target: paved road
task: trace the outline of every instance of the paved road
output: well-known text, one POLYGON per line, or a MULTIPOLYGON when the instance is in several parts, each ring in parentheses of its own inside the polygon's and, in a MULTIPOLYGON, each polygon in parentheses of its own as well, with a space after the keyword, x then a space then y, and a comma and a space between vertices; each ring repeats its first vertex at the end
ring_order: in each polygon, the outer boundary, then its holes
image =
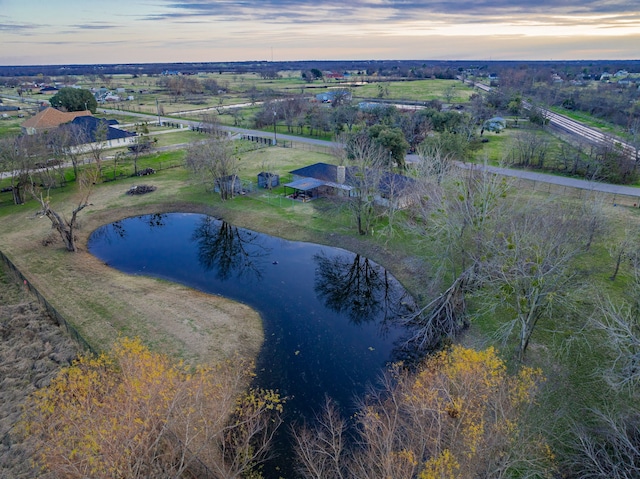
POLYGON ((597 192, 614 194, 640 198, 640 188, 620 185, 616 185, 572 178, 533 172, 525 170, 520 170, 481 165, 470 163, 457 162, 457 166, 464 169, 479 169, 483 168, 498 175, 517 178, 562 186, 587 190, 597 192))

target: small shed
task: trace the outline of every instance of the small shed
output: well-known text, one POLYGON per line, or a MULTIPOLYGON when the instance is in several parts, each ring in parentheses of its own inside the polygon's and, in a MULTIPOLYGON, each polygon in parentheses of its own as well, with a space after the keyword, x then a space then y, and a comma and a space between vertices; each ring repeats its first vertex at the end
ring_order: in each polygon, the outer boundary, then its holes
POLYGON ((258 187, 263 188, 273 188, 279 186, 280 182, 280 178, 278 174, 270 172, 261 172, 257 175, 258 183, 258 187))
POLYGON ((228 176, 222 177, 215 180, 214 187, 214 191, 219 193, 222 189, 225 193, 234 195, 237 194, 241 194, 243 190, 242 183, 241 179, 236 175, 230 175, 228 176))

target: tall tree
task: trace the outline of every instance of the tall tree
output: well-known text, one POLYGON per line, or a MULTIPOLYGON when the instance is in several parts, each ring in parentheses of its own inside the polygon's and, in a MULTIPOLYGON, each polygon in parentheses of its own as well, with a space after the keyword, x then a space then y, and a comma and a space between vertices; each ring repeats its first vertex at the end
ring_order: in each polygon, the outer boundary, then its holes
POLYGON ((550 148, 549 142, 546 137, 536 132, 529 131, 520 133, 514 135, 512 144, 507 156, 509 163, 519 166, 526 167, 543 168, 550 148))
POLYGON ((63 87, 50 99, 50 103, 53 107, 71 112, 88 110, 95 114, 97 107, 97 102, 93 94, 88 90, 69 87, 63 87))
POLYGON ((103 154, 107 148, 107 143, 109 131, 109 126, 107 121, 101 120, 97 122, 95 129, 91 132, 86 130, 79 132, 77 138, 81 138, 85 144, 89 154, 89 159, 94 162, 100 174, 102 174, 102 170, 103 154))
POLYGON ((362 133, 358 133, 349 137, 345 146, 349 175, 349 185, 353 188, 346 198, 346 205, 355 220, 359 234, 364 235, 370 232, 372 222, 376 213, 376 198, 380 192, 380 181, 383 171, 387 164, 385 151, 367 135, 362 133))
POLYGON ((70 123, 58 128, 48 133, 48 137, 49 143, 52 149, 59 157, 71 162, 74 173, 74 178, 78 179, 78 169, 82 155, 82 150, 79 146, 88 142, 85 131, 78 125, 70 123))
POLYGON ((404 169, 405 165, 405 159, 409 144, 406 140, 401 129, 396 127, 389 127, 379 124, 373 126, 368 129, 368 134, 378 146, 387 152, 388 168, 391 169, 396 164, 400 169, 404 169))
POLYGON ((580 285, 578 273, 573 261, 584 249, 583 223, 580 217, 555 205, 544 209, 516 211, 494 224, 492 235, 484 237, 480 255, 473 257, 476 265, 475 280, 480 286, 475 292, 488 311, 496 312, 501 310, 513 318, 501 327, 505 340, 515 337, 517 359, 523 360, 533 333, 539 321, 563 307, 569 315, 577 302, 580 285))
POLYGON ((232 142, 229 138, 210 135, 205 140, 192 144, 187 151, 186 162, 187 167, 212 190, 217 186, 221 199, 225 200, 233 198, 236 192, 236 186, 238 179, 239 160, 232 142))

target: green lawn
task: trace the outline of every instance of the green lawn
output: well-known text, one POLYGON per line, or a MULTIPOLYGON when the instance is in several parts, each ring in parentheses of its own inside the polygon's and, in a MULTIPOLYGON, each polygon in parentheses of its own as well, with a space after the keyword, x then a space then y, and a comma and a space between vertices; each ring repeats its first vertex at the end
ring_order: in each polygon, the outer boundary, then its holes
POLYGON ((459 103, 466 102, 474 92, 473 88, 456 80, 416 80, 414 81, 396 81, 375 83, 371 83, 358 87, 353 90, 354 97, 359 98, 379 98, 387 100, 427 101, 432 100, 439 100, 445 103, 449 103, 447 95, 451 96, 450 100, 454 103, 459 103), (381 88, 384 96, 380 97, 381 88))
POLYGON ((17 115, 12 112, 7 112, 7 114, 13 114, 5 118, 0 117, 0 139, 2 138, 13 137, 20 134, 21 130, 20 126, 22 122, 24 122, 26 118, 21 118, 17 115))

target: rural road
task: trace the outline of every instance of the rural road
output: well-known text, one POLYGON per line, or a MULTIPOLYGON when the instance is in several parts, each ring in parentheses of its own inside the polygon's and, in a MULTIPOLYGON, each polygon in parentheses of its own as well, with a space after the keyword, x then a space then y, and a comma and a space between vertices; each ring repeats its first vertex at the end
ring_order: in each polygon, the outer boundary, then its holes
POLYGON ((614 194, 640 198, 640 188, 611 184, 552 175, 523 170, 520 170, 468 163, 457 162, 457 167, 465 169, 485 169, 490 172, 503 176, 516 178, 561 186, 586 190, 597 192, 614 194))

